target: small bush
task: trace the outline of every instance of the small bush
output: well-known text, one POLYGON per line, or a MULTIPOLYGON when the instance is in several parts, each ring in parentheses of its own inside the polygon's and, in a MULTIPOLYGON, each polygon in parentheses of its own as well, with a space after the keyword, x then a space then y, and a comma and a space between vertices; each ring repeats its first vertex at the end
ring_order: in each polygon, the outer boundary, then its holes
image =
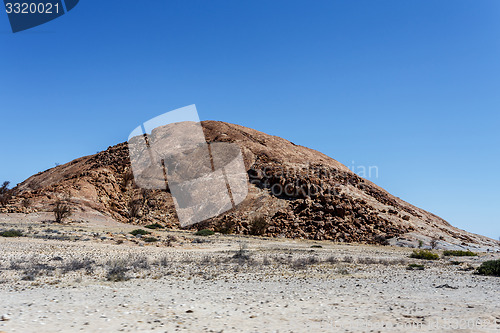
POLYGON ((493 260, 487 261, 482 263, 480 267, 477 268, 476 273, 480 275, 496 276, 500 276, 500 259, 496 259, 498 260, 493 260))
POLYGON ((164 227, 161 224, 157 223, 152 223, 154 224, 146 225, 145 228, 152 229, 161 229, 164 227))
POLYGON ((320 245, 312 245, 311 248, 322 248, 322 246, 320 245))
POLYGON ((319 259, 318 258, 314 256, 309 256, 311 257, 303 258, 299 258, 292 262, 292 266, 295 268, 305 268, 306 266, 315 264, 319 263, 319 259))
POLYGON ((430 244, 431 249, 433 249, 437 248, 438 242, 438 238, 435 236, 431 239, 430 244))
POLYGON ((353 263, 354 261, 353 257, 351 256, 345 256, 343 259, 344 262, 347 263, 353 263))
POLYGON ((11 229, 9 230, 0 232, 0 236, 3 237, 22 237, 23 235, 22 231, 21 230, 11 229))
POLYGON ((154 264, 162 267, 166 267, 169 266, 170 262, 167 256, 163 256, 157 260, 154 264))
POLYGON ((138 254, 130 254, 126 259, 124 259, 125 263, 130 267, 131 267, 136 270, 143 269, 149 269, 150 267, 150 263, 148 257, 144 255, 138 254))
POLYGON ((55 203, 53 211, 56 223, 60 223, 65 219, 72 215, 71 209, 67 203, 61 200, 57 200, 55 203))
POLYGON ((423 270, 425 269, 424 265, 416 264, 410 264, 407 266, 407 270, 423 270))
POLYGON ((198 238, 196 238, 192 240, 191 243, 196 244, 211 243, 211 241, 206 239, 198 238))
POLYGON ((128 268, 124 260, 114 260, 116 261, 112 261, 108 262, 109 267, 106 276, 107 280, 112 282, 125 281, 129 279, 126 275, 129 269, 128 268))
POLYGON ((141 229, 136 229, 130 232, 130 234, 134 235, 132 236, 142 235, 146 235, 151 234, 151 232, 141 229))
POLYGON ((200 230, 196 232, 195 231, 195 235, 200 236, 208 236, 213 235, 216 233, 212 230, 208 229, 203 229, 201 230, 200 230))
POLYGON ((358 259, 358 263, 361 264, 370 265, 380 263, 378 260, 368 257, 364 257, 366 258, 360 258, 358 259))
MULTIPOLYGON (((25 262, 23 271, 24 275, 20 280, 29 281, 34 281, 37 276, 52 274, 50 273, 55 270, 55 267, 39 262, 34 256, 32 258, 25 262)), ((12 262, 11 265, 12 268, 12 262)))
POLYGON ((158 240, 158 238, 154 237, 147 237, 143 239, 145 241, 143 242, 150 243, 157 242, 158 240))
POLYGON ((386 235, 379 234, 374 237, 374 242, 378 244, 386 246, 390 244, 388 240, 386 235))
POLYGON ((263 235, 267 229, 269 224, 268 223, 265 217, 261 216, 257 216, 250 221, 250 226, 249 233, 252 235, 263 235))
POLYGON ((326 261, 327 262, 331 264, 335 264, 339 263, 339 259, 338 258, 334 256, 331 256, 327 258, 326 261))
POLYGON ((430 251, 426 250, 420 250, 416 251, 412 251, 414 252, 410 255, 410 258, 420 259, 431 260, 435 260, 439 259, 439 255, 430 251))
POLYGON ((233 255, 233 259, 246 260, 250 259, 250 252, 249 254, 247 243, 240 243, 239 246, 239 250, 233 255))
POLYGON ((461 250, 447 250, 443 252, 444 257, 445 256, 477 256, 477 253, 475 253, 469 250, 465 251, 461 250))
POLYGON ((142 200, 130 200, 128 204, 128 214, 130 218, 136 218, 140 217, 140 212, 143 205, 143 204, 142 200))
POLYGON ((91 274, 94 270, 92 265, 96 262, 95 261, 87 258, 85 258, 81 260, 77 259, 74 259, 64 265, 62 268, 63 273, 71 272, 76 271, 83 269, 85 269, 85 270, 87 274, 91 274))
POLYGON ((235 226, 236 224, 234 220, 230 219, 226 219, 224 220, 219 222, 219 223, 216 227, 216 231, 222 234, 231 234, 234 232, 235 226))

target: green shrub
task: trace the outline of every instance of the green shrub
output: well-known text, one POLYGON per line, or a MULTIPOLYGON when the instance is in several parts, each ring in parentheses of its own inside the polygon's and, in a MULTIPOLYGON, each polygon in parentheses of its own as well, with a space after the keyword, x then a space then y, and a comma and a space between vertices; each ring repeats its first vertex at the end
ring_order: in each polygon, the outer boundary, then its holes
POLYGON ((132 236, 142 235, 146 235, 151 234, 151 232, 141 229, 136 229, 130 232, 130 234, 134 235, 132 236))
POLYGON ((160 229, 164 228, 161 224, 157 223, 152 223, 154 224, 146 225, 145 228, 152 229, 160 229))
POLYGON ((500 276, 500 259, 496 259, 498 260, 493 260, 487 261, 482 263, 480 267, 478 267, 476 273, 480 275, 499 276, 500 276))
POLYGON ((0 232, 0 236, 5 237, 22 237, 23 235, 21 230, 11 229, 6 231, 0 232))
POLYGON ((200 236, 207 236, 214 235, 215 233, 215 232, 209 229, 203 229, 201 230, 200 230, 196 232, 195 231, 195 235, 200 236))
POLYGON ((423 270, 425 269, 424 265, 416 264, 410 264, 407 266, 407 270, 423 270))
POLYGON ((157 238, 153 237, 147 237, 143 239, 144 241, 148 243, 157 242, 158 240, 157 238))
POLYGON ((430 251, 426 250, 417 250, 419 251, 414 250, 412 254, 411 253, 410 258, 420 259, 431 260, 435 260, 439 259, 439 255, 430 251))
POLYGON ((444 257, 445 256, 477 256, 477 253, 475 253, 469 250, 465 251, 461 250, 447 250, 443 252, 444 257))
POLYGON ((320 245, 312 245, 311 248, 322 248, 322 246, 320 245))

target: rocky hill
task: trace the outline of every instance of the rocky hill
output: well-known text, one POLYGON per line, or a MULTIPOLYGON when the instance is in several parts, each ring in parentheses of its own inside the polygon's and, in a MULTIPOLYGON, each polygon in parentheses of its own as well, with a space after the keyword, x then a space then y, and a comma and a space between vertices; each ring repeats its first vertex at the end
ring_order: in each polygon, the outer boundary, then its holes
MULTIPOLYGON (((220 232, 242 234, 256 234, 272 237, 302 238, 343 242, 386 243, 415 246, 420 240, 427 244, 433 239, 441 246, 467 247, 476 246, 483 249, 498 246, 496 241, 455 228, 441 218, 399 199, 371 182, 356 175, 339 162, 319 152, 295 144, 284 139, 241 126, 215 121, 206 121, 202 123, 207 142, 229 142, 238 144, 242 151, 249 180, 249 193, 246 199, 234 209, 214 218, 192 226, 191 228, 211 228, 220 232)), ((94 211, 122 222, 144 225, 156 223, 168 228, 178 228, 179 224, 170 191, 140 189, 135 185, 130 163, 127 143, 122 143, 94 155, 83 157, 32 176, 14 188, 15 195, 3 212, 19 212, 52 211, 56 200, 66 200, 72 207, 73 211, 94 211)))

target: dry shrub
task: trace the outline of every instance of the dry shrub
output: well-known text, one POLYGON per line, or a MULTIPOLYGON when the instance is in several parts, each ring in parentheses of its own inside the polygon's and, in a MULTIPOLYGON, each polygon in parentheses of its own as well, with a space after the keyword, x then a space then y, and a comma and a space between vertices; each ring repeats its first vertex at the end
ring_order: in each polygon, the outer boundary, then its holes
POLYGON ((60 223, 65 219, 72 215, 71 209, 67 203, 66 201, 61 200, 57 200, 54 205, 53 214, 54 212, 55 222, 60 223))
POLYGON ((250 222, 250 228, 249 233, 252 235, 263 235, 267 229, 269 225, 265 217, 261 216, 258 216, 253 218, 250 222))
POLYGON ((215 228, 216 232, 218 232, 222 234, 232 234, 234 231, 236 223, 235 222, 233 219, 225 219, 221 221, 220 221, 216 227, 215 228))
POLYGON ((10 182, 6 181, 0 187, 0 205, 3 207, 5 207, 10 200, 12 196, 12 191, 8 189, 10 182))
POLYGON ((128 214, 130 218, 138 218, 140 214, 140 212, 142 205, 142 201, 140 200, 130 200, 128 206, 128 214))

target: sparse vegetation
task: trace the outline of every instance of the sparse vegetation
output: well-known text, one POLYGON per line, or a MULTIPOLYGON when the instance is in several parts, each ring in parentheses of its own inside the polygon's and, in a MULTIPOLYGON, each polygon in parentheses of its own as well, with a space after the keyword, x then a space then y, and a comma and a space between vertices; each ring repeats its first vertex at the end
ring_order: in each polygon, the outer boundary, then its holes
POLYGON ((200 236, 208 236, 213 235, 216 233, 212 230, 208 229, 203 229, 201 230, 200 230, 196 232, 195 231, 195 235, 200 236))
POLYGON ((292 263, 292 267, 296 268, 300 268, 302 269, 310 265, 316 264, 320 262, 320 260, 315 256, 308 256, 310 257, 303 258, 299 258, 293 261, 292 263))
POLYGON ((145 241, 143 242, 149 243, 158 242, 159 240, 158 238, 154 237, 147 237, 143 239, 145 241))
POLYGON ((24 273, 23 271, 24 275, 25 276, 21 277, 21 280, 29 281, 33 281, 37 278, 35 277, 45 274, 47 275, 52 273, 51 272, 55 270, 55 267, 45 264, 36 262, 32 260, 25 264, 24 273))
POLYGON ((162 267, 166 267, 169 266, 170 262, 167 256, 162 256, 161 258, 157 260, 154 264, 162 267))
POLYGON ((130 232, 130 234, 134 235, 132 236, 143 235, 148 235, 152 233, 143 229, 136 229, 130 232))
POLYGON ((80 270, 85 269, 85 270, 87 274, 91 274, 94 270, 93 266, 95 263, 95 261, 88 258, 83 258, 85 259, 74 259, 66 263, 62 268, 63 273, 71 272, 80 270))
POLYGON ((374 238, 375 243, 386 246, 390 244, 386 236, 386 235, 378 234, 380 235, 376 235, 374 238))
POLYGON ((435 260, 439 259, 439 255, 431 251, 425 250, 420 250, 416 251, 416 249, 410 256, 410 258, 420 259, 429 260, 435 260))
POLYGON ((140 217, 140 213, 142 205, 143 205, 142 200, 130 200, 128 204, 128 214, 130 218, 136 218, 140 217))
POLYGON ((113 282, 125 281, 129 279, 126 275, 126 273, 130 270, 127 266, 125 261, 121 259, 117 260, 116 260, 108 262, 108 266, 109 266, 106 276, 106 280, 113 282))
POLYGON ((160 229, 164 228, 161 224, 157 223, 153 223, 153 224, 146 225, 145 228, 152 229, 160 229))
POLYGON ((249 254, 247 243, 242 242, 242 243, 239 244, 239 250, 234 254, 232 258, 234 259, 243 260, 249 260, 250 258, 250 252, 249 254))
POLYGON ((365 258, 359 258, 358 261, 359 264, 364 264, 368 265, 381 263, 380 262, 380 261, 373 258, 367 257, 363 257, 365 258))
POLYGON ((407 270, 424 270, 425 268, 425 266, 420 264, 416 264, 412 263, 414 264, 410 264, 407 266, 407 270))
POLYGON ((461 250, 447 250, 443 252, 444 257, 445 256, 477 256, 477 253, 473 252, 469 250, 465 251, 461 250))
POLYGON ((351 256, 345 256, 343 260, 345 263, 353 263, 354 261, 353 257, 351 256))
POLYGON ((336 264, 340 261, 339 260, 338 258, 334 256, 331 256, 327 258, 326 261, 327 262, 331 264, 336 264))
POLYGON ((54 205, 53 214, 54 212, 54 217, 56 222, 59 223, 63 222, 64 218, 65 219, 72 215, 71 209, 67 203, 66 201, 61 200, 57 200, 54 205))
POLYGON ((434 238, 433 236, 430 242, 430 245, 431 249, 436 249, 438 244, 438 238, 434 236, 434 238))
POLYGON ((480 266, 480 267, 477 268, 476 273, 480 275, 495 276, 500 276, 500 259, 496 259, 498 260, 492 260, 483 262, 480 266))
POLYGON ((129 255, 129 256, 126 261, 130 266, 131 267, 135 269, 148 269, 150 268, 150 264, 148 258, 144 255, 129 255))
POLYGON ((267 229, 269 225, 265 217, 263 216, 258 216, 253 218, 250 222, 250 226, 249 233, 252 235, 263 235, 267 229))
POLYGON ((221 221, 220 221, 218 225, 216 227, 216 231, 222 234, 231 234, 235 231, 234 230, 236 224, 234 220, 230 219, 225 219, 221 221))
POLYGON ((10 189, 9 191, 8 185, 9 187, 10 182, 6 181, 0 186, 0 205, 3 207, 5 207, 11 198, 12 197, 12 193, 10 189))
POLYGON ((9 229, 11 230, 8 230, 0 232, 0 236, 3 237, 22 237, 23 235, 23 234, 21 230, 13 229, 9 229))

